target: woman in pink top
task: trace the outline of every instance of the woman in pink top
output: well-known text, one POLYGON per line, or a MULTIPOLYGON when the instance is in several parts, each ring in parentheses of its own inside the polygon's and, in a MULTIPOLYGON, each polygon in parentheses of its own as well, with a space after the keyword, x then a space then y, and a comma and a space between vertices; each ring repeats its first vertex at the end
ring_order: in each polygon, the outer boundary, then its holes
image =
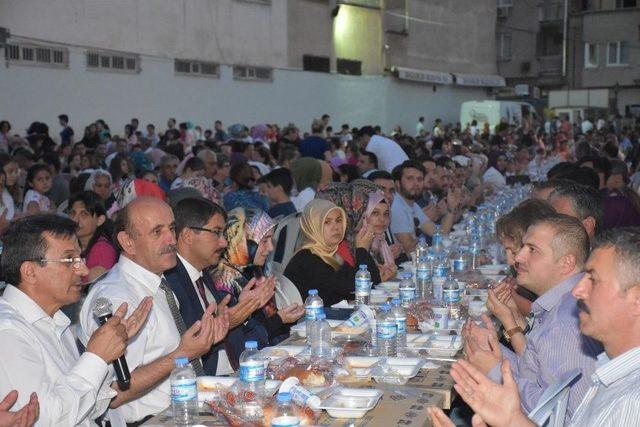
POLYGON ((78 224, 77 234, 82 248, 82 256, 86 258, 86 263, 90 273, 82 279, 86 282, 93 281, 112 267, 117 262, 118 253, 111 240, 112 222, 107 218, 103 200, 94 191, 86 191, 70 198, 68 216, 78 224))

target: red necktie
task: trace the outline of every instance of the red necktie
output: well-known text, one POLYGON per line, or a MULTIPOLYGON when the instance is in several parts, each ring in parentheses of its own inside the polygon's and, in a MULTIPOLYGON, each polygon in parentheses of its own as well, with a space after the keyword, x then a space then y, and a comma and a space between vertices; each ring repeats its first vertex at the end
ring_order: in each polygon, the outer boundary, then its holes
POLYGON ((206 310, 209 304, 206 295, 204 286, 204 282, 202 277, 201 277, 195 281, 198 291, 203 301, 206 310))

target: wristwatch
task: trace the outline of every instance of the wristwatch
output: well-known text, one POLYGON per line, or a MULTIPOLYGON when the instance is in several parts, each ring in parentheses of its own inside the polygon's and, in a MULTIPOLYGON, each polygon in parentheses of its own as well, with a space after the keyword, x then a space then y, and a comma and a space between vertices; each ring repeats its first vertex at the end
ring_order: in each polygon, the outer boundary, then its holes
POLYGON ((512 337, 517 333, 524 333, 523 329, 519 326, 514 327, 508 330, 505 330, 503 335, 507 342, 510 342, 512 337))

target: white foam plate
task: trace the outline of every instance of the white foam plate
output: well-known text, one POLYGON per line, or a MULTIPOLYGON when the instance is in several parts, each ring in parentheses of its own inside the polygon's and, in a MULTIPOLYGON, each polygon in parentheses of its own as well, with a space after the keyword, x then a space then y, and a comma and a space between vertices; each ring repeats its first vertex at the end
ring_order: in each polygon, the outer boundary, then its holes
MULTIPOLYGON (((198 391, 198 401, 214 400, 220 397, 220 393, 228 391, 236 382, 239 379, 234 377, 210 376, 197 377, 198 391), (201 387, 216 387, 217 390, 201 391, 201 387)), ((276 380, 266 380, 265 385, 265 393, 270 396, 274 394, 279 388, 282 381, 276 380)))
POLYGON ((462 328, 463 324, 458 325, 456 328, 446 328, 444 329, 434 328, 433 325, 427 322, 419 322, 418 327, 421 332, 428 334, 440 335, 449 336, 454 331, 457 335, 461 335, 462 328))
MULTIPOLYGON (((340 332, 332 330, 332 337, 343 336, 350 336, 360 335, 366 332, 366 328, 362 327, 357 329, 357 333, 344 332, 340 332)), ((291 327, 291 331, 295 332, 302 337, 306 337, 306 322, 304 321, 291 327)), ((335 320, 331 319, 327 320, 332 329, 338 326, 344 322, 341 320, 335 320)))
POLYGON ((365 414, 376 406, 383 394, 382 390, 370 388, 339 388, 330 397, 323 401, 319 408, 326 410, 329 415, 334 418, 362 418, 365 414))
MULTIPOLYGON (((423 362, 420 358, 388 357, 383 362, 397 372, 406 379, 412 378, 417 375, 422 366, 423 362)), ((363 356, 361 357, 345 357, 345 366, 347 366, 354 372, 356 376, 361 378, 370 376, 373 365, 383 360, 383 357, 376 356, 370 357, 363 356)))
POLYGON ((399 286, 400 282, 398 281, 388 281, 386 282, 382 282, 377 285, 375 289, 378 290, 382 290, 388 293, 394 292, 398 292, 399 290, 399 286))
POLYGON ((418 350, 425 350, 430 356, 439 357, 453 357, 459 352, 463 345, 463 340, 461 336, 451 335, 418 334, 417 334, 410 334, 413 336, 407 338, 407 347, 418 350))
POLYGON ((508 271, 509 266, 506 264, 497 264, 495 265, 485 265, 478 267, 478 269, 483 275, 488 276, 492 276, 503 275, 502 271, 503 272, 508 271))
POLYGON ((267 347, 262 349, 261 353, 264 358, 271 362, 289 357, 294 357, 299 354, 303 352, 306 348, 306 346, 300 345, 280 345, 276 347, 267 347), (282 353, 280 352, 285 352, 286 354, 282 353))

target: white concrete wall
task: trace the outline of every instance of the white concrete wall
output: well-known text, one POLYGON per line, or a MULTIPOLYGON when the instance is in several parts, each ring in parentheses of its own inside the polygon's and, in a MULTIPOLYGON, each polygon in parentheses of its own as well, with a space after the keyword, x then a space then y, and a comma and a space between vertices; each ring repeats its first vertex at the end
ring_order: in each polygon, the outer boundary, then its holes
POLYGON ((0 26, 9 28, 12 34, 62 43, 165 57, 206 60, 229 64, 263 65, 281 67, 287 66, 287 23, 286 0, 274 0, 267 4, 236 0, 0 0, 0 26))
POLYGON ((312 118, 328 112, 335 129, 345 122, 355 127, 368 123, 381 125, 388 133, 396 123, 413 134, 418 116, 425 115, 429 124, 437 117, 454 122, 458 120, 460 103, 464 100, 486 98, 485 89, 448 86, 438 86, 435 93, 430 85, 400 81, 392 77, 374 76, 350 76, 275 69, 273 82, 250 82, 233 80, 231 67, 221 67, 220 79, 175 76, 173 60, 142 57, 140 74, 122 74, 105 72, 87 71, 84 52, 80 49, 70 49, 70 68, 66 70, 0 64, 0 118, 11 121, 14 131, 21 132, 34 120, 43 121, 49 124, 52 136, 58 134, 57 114, 68 113, 77 134, 81 135, 85 125, 101 117, 109 123, 113 133, 122 134, 124 125, 133 117, 139 117, 141 124, 154 123, 159 130, 164 130, 167 117, 176 117, 178 121, 190 120, 206 129, 212 127, 214 119, 221 119, 226 126, 239 121, 249 125, 266 122, 284 124, 293 121, 302 129, 307 130, 312 118))

